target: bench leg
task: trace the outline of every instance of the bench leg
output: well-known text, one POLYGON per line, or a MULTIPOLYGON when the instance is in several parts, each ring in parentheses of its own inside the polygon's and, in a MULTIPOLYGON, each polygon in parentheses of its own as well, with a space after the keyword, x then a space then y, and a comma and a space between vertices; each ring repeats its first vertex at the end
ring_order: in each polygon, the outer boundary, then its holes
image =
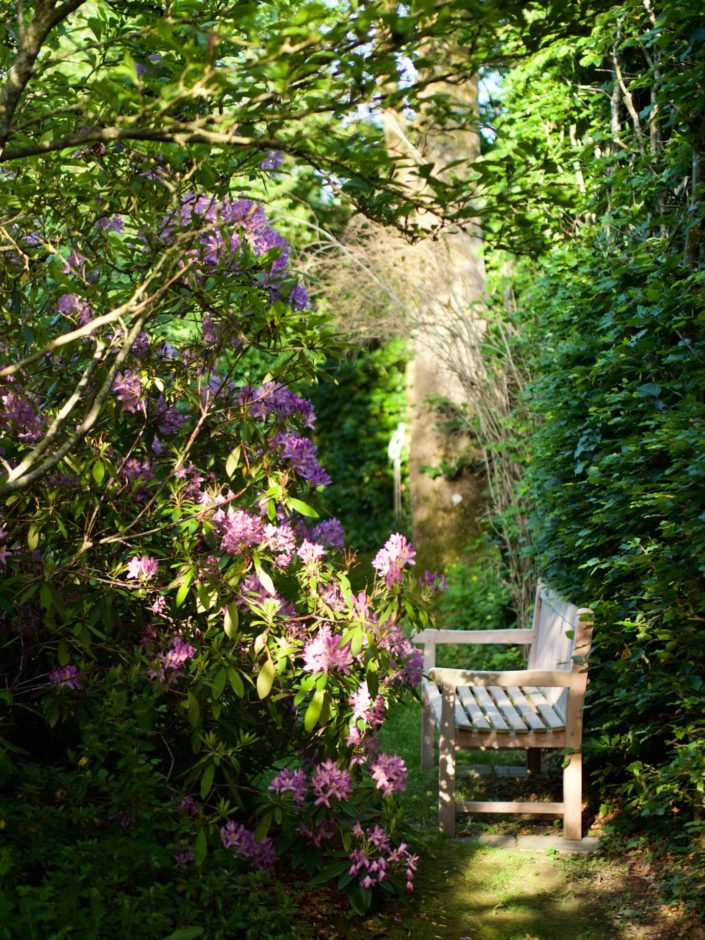
POLYGON ((535 776, 541 773, 541 748, 527 748, 527 772, 529 776, 535 776))
POLYGON ((435 760, 435 725, 432 713, 430 707, 424 702, 422 714, 421 741, 421 769, 428 769, 434 766, 435 760))
POLYGON ((439 826, 442 833, 451 836, 455 835, 455 806, 456 772, 455 768, 456 752, 455 711, 455 690, 443 688, 439 750, 439 826))
POLYGON ((576 753, 568 756, 568 762, 563 771, 564 830, 564 838, 568 840, 582 840, 582 754, 576 753))

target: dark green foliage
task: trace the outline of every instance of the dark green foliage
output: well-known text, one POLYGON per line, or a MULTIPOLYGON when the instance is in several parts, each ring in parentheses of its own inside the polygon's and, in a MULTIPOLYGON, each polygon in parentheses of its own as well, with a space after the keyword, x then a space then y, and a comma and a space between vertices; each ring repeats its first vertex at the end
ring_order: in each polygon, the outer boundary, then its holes
MULTIPOLYGON (((705 695, 705 352, 702 250, 697 243, 703 219, 702 124, 693 117, 701 109, 705 74, 705 49, 697 3, 660 3, 652 24, 641 2, 615 6, 598 18, 588 41, 575 39, 582 56, 577 63, 562 45, 546 54, 544 84, 536 93, 535 114, 545 118, 540 106, 553 99, 563 80, 563 58, 573 61, 572 87, 582 104, 572 108, 574 146, 553 140, 564 166, 582 169, 583 193, 573 180, 575 209, 554 228, 555 251, 541 258, 536 280, 520 301, 535 353, 528 397, 535 421, 526 494, 533 507, 533 529, 538 566, 546 578, 566 595, 595 606, 597 617, 586 731, 601 792, 636 814, 702 819, 705 789, 705 695), (615 144, 613 119, 619 123, 619 142, 615 144), (616 79, 616 60, 627 93, 616 79)), ((544 214, 556 225, 556 210, 547 204, 544 214)))
POLYGON ((342 361, 330 360, 326 370, 335 383, 323 382, 308 392, 317 410, 317 440, 319 453, 334 482, 327 490, 332 515, 337 516, 345 529, 349 543, 364 550, 372 550, 382 544, 391 530, 405 527, 405 520, 395 521, 393 510, 393 467, 387 456, 389 440, 400 422, 404 422, 406 406, 405 373, 407 358, 403 341, 395 340, 386 345, 352 350, 348 358, 342 361))

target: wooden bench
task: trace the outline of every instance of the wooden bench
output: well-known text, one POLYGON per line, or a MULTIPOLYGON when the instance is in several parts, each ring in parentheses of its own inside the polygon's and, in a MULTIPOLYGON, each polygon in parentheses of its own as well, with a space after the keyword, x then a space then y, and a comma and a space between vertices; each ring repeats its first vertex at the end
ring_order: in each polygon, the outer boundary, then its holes
POLYGON ((592 611, 564 602, 554 592, 538 584, 532 629, 485 630, 425 630, 417 634, 414 641, 424 643, 422 766, 428 768, 434 761, 435 728, 439 728, 439 822, 442 833, 454 835, 456 812, 503 813, 535 813, 564 816, 563 838, 576 841, 582 838, 581 814, 582 792, 582 716, 587 679, 586 659, 592 638, 592 611), (542 748, 568 750, 563 777, 563 802, 522 802, 456 801, 456 752, 457 748, 482 749, 526 749, 528 773, 539 771, 542 748), (436 645, 441 644, 519 644, 529 648, 528 669, 501 672, 473 671, 435 667, 436 645))

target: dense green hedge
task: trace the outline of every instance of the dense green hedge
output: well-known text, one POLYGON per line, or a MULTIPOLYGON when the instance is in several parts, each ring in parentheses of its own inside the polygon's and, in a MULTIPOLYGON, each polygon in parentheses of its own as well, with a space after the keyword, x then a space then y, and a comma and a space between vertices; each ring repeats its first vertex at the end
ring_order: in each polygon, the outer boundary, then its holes
POLYGON ((327 491, 332 515, 337 516, 345 529, 349 543, 364 550, 371 550, 393 530, 403 524, 403 520, 395 522, 393 511, 393 469, 387 455, 389 441, 398 424, 406 419, 406 384, 405 371, 408 358, 403 341, 396 339, 387 344, 353 348, 342 361, 330 359, 326 368, 327 377, 335 383, 323 382, 306 392, 314 403, 317 413, 317 441, 319 453, 334 481, 327 491))

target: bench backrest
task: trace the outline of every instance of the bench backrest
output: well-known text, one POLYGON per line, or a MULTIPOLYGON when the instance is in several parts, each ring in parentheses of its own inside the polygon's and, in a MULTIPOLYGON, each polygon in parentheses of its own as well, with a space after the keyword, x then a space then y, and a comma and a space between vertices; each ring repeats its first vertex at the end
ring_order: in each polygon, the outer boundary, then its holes
MULTIPOLYGON (((580 628, 579 616, 581 609, 565 600, 539 582, 536 596, 533 621, 533 636, 528 665, 528 669, 541 669, 569 671, 573 668, 573 655, 578 635, 584 632, 580 628)), ((543 690, 549 702, 565 721, 568 698, 568 690, 555 688, 543 690)))

